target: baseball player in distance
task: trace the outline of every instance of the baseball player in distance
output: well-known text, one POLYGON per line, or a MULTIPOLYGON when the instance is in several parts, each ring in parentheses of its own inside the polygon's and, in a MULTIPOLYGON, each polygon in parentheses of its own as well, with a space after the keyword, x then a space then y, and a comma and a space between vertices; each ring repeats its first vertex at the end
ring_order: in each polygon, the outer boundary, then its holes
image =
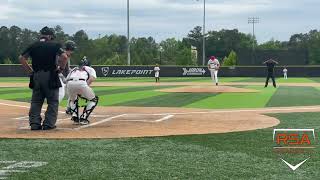
POLYGON ((211 56, 211 57, 208 62, 208 68, 210 72, 213 83, 214 81, 217 86, 218 84, 218 71, 220 67, 220 65, 219 61, 215 56, 211 56))
POLYGON ((155 73, 155 77, 156 83, 160 82, 159 73, 160 75, 160 68, 158 64, 156 64, 156 66, 154 68, 155 73))
POLYGON ((288 73, 288 71, 286 67, 284 66, 283 72, 284 78, 284 79, 288 79, 287 71, 288 73))
POLYGON ((90 86, 93 81, 97 78, 96 73, 96 72, 90 65, 89 61, 84 57, 79 64, 79 66, 72 69, 68 76, 67 77, 67 91, 69 95, 70 101, 70 105, 72 113, 72 117, 71 120, 82 125, 90 124, 88 119, 90 115, 98 103, 98 98, 95 94, 90 86), (83 98, 87 100, 87 105, 83 108, 83 112, 80 117, 79 115, 79 110, 78 99, 79 97, 83 98))

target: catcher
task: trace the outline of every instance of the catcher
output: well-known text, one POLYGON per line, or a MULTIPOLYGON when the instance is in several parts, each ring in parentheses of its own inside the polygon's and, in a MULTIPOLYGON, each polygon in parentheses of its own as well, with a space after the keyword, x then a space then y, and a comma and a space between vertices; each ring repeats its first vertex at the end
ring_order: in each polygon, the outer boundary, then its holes
POLYGON ((78 67, 73 68, 67 77, 67 91, 69 95, 70 100, 70 104, 72 115, 72 116, 71 120, 82 125, 90 124, 88 119, 90 115, 98 103, 98 98, 95 94, 90 86, 93 81, 97 78, 96 73, 96 72, 90 65, 89 61, 88 61, 85 56, 80 62, 78 67), (87 105, 83 108, 83 112, 80 117, 79 115, 79 106, 78 104, 79 96, 87 101, 87 105))

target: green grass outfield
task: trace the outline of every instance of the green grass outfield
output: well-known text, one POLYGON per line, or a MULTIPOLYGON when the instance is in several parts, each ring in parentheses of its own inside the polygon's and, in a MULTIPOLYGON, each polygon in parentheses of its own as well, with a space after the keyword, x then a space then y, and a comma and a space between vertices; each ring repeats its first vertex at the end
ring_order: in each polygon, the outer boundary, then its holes
MULTIPOLYGON (((98 140, 35 140, 13 139, 0 139, 0 175, 3 168, 8 166, 1 161, 41 161, 49 163, 41 168, 31 168, 27 172, 11 173, 8 179, 28 179, 32 180, 43 179, 246 179, 320 179, 320 151, 318 145, 314 156, 294 172, 285 165, 272 151, 272 135, 273 127, 268 129, 220 134, 197 135, 143 138, 106 139, 98 140)), ((129 106, 150 107, 148 106, 222 109, 227 108, 251 108, 293 106, 320 105, 320 88, 308 87, 294 87, 282 86, 276 89, 272 87, 264 88, 260 86, 245 86, 245 88, 260 90, 256 93, 217 93, 213 94, 201 93, 167 93, 155 91, 160 88, 169 88, 158 86, 144 87, 94 87, 95 91, 100 97, 102 106, 129 106)), ((275 128, 315 128, 318 137, 320 130, 320 113, 292 113, 288 114, 271 114, 277 118, 282 122, 275 128)), ((29 101, 32 92, 27 88, 0 88, 0 99, 7 99, 19 101, 29 101)), ((146 78, 104 78, 97 81, 116 82, 150 82, 154 79, 146 78)), ((192 81, 210 82, 206 78, 161 78, 162 82, 174 82, 192 81)), ((225 82, 262 82, 263 78, 220 78, 225 82)), ((318 82, 318 79, 298 78, 288 79, 289 83, 318 82)), ((26 82, 27 78, 0 78, 0 82, 26 82)), ((295 165, 301 161, 292 158, 290 162, 295 165)))

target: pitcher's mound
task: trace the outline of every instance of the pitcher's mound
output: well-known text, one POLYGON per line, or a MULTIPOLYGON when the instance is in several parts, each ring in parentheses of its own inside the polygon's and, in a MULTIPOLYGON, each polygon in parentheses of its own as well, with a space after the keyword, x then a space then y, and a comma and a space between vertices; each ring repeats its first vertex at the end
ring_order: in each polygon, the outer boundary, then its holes
POLYGON ((242 88, 227 86, 215 86, 211 85, 213 86, 190 86, 174 88, 162 89, 161 89, 157 91, 166 92, 170 92, 175 93, 173 92, 180 93, 238 93, 236 92, 247 93, 258 92, 257 90, 251 89, 242 88))

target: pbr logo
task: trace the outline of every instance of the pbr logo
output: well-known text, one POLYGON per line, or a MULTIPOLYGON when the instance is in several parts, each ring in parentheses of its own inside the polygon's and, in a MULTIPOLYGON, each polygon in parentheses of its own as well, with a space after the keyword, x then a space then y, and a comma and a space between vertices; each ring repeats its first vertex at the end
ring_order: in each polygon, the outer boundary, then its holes
POLYGON ((316 153, 315 149, 316 147, 316 138, 314 129, 274 129, 273 134, 273 139, 274 145, 273 149, 275 153, 279 156, 280 160, 292 170, 294 171, 296 170, 310 159, 314 153, 316 153), (296 165, 291 165, 292 161, 296 163, 296 165), (288 160, 290 160, 290 164, 288 160))
POLYGON ((206 71, 205 70, 204 68, 182 68, 183 70, 183 76, 200 76, 204 75, 206 71))
POLYGON ((110 68, 108 67, 103 67, 102 70, 102 74, 105 76, 107 76, 109 72, 110 68))

